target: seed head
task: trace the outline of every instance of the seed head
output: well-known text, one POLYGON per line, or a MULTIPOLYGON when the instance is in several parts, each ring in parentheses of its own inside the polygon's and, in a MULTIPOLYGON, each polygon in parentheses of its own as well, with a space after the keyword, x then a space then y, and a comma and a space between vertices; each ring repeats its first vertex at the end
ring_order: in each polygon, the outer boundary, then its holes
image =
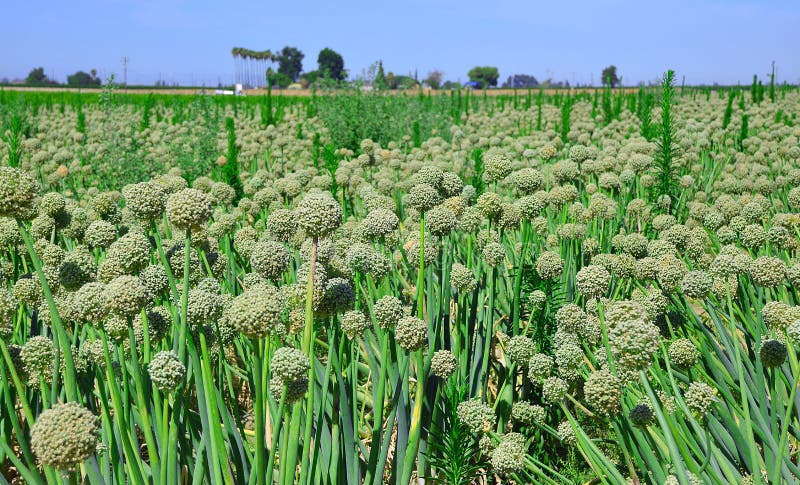
POLYGON ((284 381, 276 375, 270 379, 269 390, 273 398, 278 402, 280 401, 284 386, 286 386, 286 394, 285 401, 287 405, 295 402, 301 399, 308 392, 309 380, 307 377, 303 377, 297 380, 288 381, 284 381))
POLYGON ((576 285, 579 291, 587 298, 598 298, 606 294, 610 285, 611 279, 611 275, 604 267, 596 265, 589 265, 580 269, 576 275, 576 285))
POLYGON ((600 369, 591 374, 584 384, 584 394, 587 404, 607 416, 612 416, 620 412, 622 392, 622 384, 618 378, 606 369, 600 369))
POLYGON ((169 281, 165 266, 160 265, 149 265, 140 272, 139 277, 140 281, 145 289, 148 301, 153 302, 159 297, 166 293, 169 288, 169 281))
POLYGON ((474 434, 480 434, 489 432, 494 428, 495 420, 495 414, 492 408, 478 399, 473 399, 460 403, 457 407, 457 414, 459 421, 463 424, 474 434))
POLYGON ((632 408, 629 414, 629 418, 634 425, 635 426, 642 428, 646 427, 652 424, 654 420, 654 412, 648 403, 640 403, 632 408))
POLYGON ((86 229, 84 235, 84 242, 91 247, 100 248, 106 248, 114 242, 117 235, 117 231, 114 225, 107 221, 101 219, 92 222, 86 229))
POLYGON ((659 330, 654 324, 640 320, 623 320, 615 325, 609 332, 609 346, 617 362, 621 365, 630 369, 643 369, 651 364, 654 356, 658 349, 659 341, 659 330))
POLYGON ((16 168, 5 166, 0 168, 0 216, 12 218, 27 219, 31 218, 34 214, 34 200, 39 188, 38 182, 30 175, 26 172, 16 168))
POLYGON ((16 314, 18 304, 17 300, 13 294, 4 288, 0 288, 0 338, 4 339, 8 338, 13 334, 14 326, 14 317, 16 314))
POLYGON ((162 351, 155 354, 150 362, 147 366, 147 371, 153 384, 160 390, 166 392, 173 391, 180 385, 184 378, 186 372, 186 368, 172 351, 162 351))
POLYGON ((396 297, 390 295, 386 295, 375 302, 373 309, 374 316, 379 325, 385 329, 393 327, 403 318, 405 314, 402 302, 396 297))
POLYGON ((544 380, 542 387, 542 398, 545 403, 550 404, 555 404, 562 400, 568 391, 569 387, 566 381, 558 377, 549 377, 544 380))
POLYGON ((496 192, 485 192, 477 197, 476 205, 477 209, 488 219, 494 219, 498 217, 502 210, 502 199, 496 192))
POLYGON ((441 205, 438 205, 429 210, 426 214, 425 223, 427 228, 433 235, 441 237, 450 233, 456 229, 458 221, 454 212, 448 208, 441 205))
POLYGON ((491 458, 492 467, 499 475, 508 476, 521 471, 525 468, 525 458, 527 449, 525 437, 518 433, 506 433, 500 440, 497 446, 492 453, 491 458))
POLYGON ((122 270, 128 274, 132 274, 137 273, 146 267, 150 262, 150 252, 151 248, 149 239, 144 234, 134 231, 127 233, 109 246, 106 257, 117 262, 122 270))
POLYGON ((547 296, 545 292, 541 290, 534 290, 529 295, 528 299, 532 306, 537 309, 542 309, 547 301, 547 296))
POLYGON ((418 183, 411 187, 406 197, 406 204, 420 212, 426 212, 440 203, 441 198, 434 187, 427 183, 418 183))
POLYGON ((551 376, 554 364, 553 359, 548 355, 541 353, 534 353, 528 361, 528 375, 530 380, 535 383, 538 383, 551 376))
POLYGON ((371 239, 382 239, 397 229, 399 222, 397 215, 391 210, 384 208, 378 208, 370 211, 362 222, 363 231, 365 236, 371 239))
POLYGON ((100 427, 100 420, 89 410, 74 402, 70 402, 63 404, 57 404, 53 407, 41 413, 31 429, 31 446, 32 450, 42 464, 61 470, 68 471, 76 469, 79 465, 95 452, 98 442, 100 427))
POLYGON ((281 347, 274 352, 270 363, 270 367, 273 374, 283 381, 293 381, 302 379, 306 377, 310 368, 310 362, 308 357, 301 351, 297 349, 289 347, 281 347))
POLYGON ((352 310, 344 313, 341 318, 341 326, 342 330, 351 340, 354 339, 360 335, 368 328, 370 323, 364 313, 358 310, 352 310))
POLYGON ((533 342, 529 337, 523 335, 519 335, 510 339, 507 352, 512 362, 522 365, 526 364, 529 362, 535 351, 535 346, 533 342))
POLYGON ((457 364, 455 356, 448 350, 439 350, 433 354, 431 362, 431 370, 433 374, 440 378, 445 379, 447 378, 455 372, 457 364))
POLYGON ((149 222, 158 219, 165 209, 167 200, 167 191, 160 185, 151 181, 139 183, 130 184, 122 188, 122 194, 126 201, 126 205, 138 219, 149 222))
POLYGON ((113 312, 122 317, 131 318, 140 312, 146 303, 147 299, 147 295, 144 287, 138 277, 128 275, 124 275, 113 279, 106 287, 109 308, 113 312))
POLYGON ((169 221, 177 229, 183 231, 189 230, 193 232, 201 230, 209 220, 212 212, 212 199, 210 195, 199 190, 187 188, 174 193, 167 198, 166 210, 169 221))
POLYGON ((537 410, 535 406, 526 401, 519 401, 512 404, 511 415, 512 419, 517 422, 524 425, 531 425, 537 422, 536 417, 537 410))
POLYGON ((106 285, 100 282, 90 282, 85 284, 75 292, 73 300, 78 317, 81 321, 91 323, 100 323, 108 315, 109 309, 109 296, 106 290, 106 285))
POLYGON ((687 368, 693 366, 699 358, 699 352, 693 343, 688 338, 679 338, 671 343, 668 349, 668 355, 671 363, 679 367, 687 368))
POLYGON ((264 278, 274 281, 278 281, 283 273, 288 269, 290 258, 289 253, 283 244, 275 241, 265 240, 254 243, 250 255, 250 263, 253 270, 257 272, 264 278))
POLYGON ((52 341, 46 337, 42 336, 36 336, 29 339, 23 346, 20 354, 20 358, 31 383, 38 383, 40 375, 47 383, 52 377, 52 370, 55 354, 55 350, 52 341))
POLYGON ((342 210, 337 201, 328 193, 319 192, 308 194, 300 203, 295 210, 295 214, 298 226, 301 229, 310 237, 315 238, 321 238, 331 233, 342 224, 342 210))
POLYGON ((249 338, 263 338, 269 335, 281 335, 285 333, 285 326, 281 323, 280 316, 283 307, 278 290, 273 287, 261 284, 254 286, 236 297, 226 309, 223 314, 226 320, 237 330, 249 338))
POLYGON ((409 352, 421 349, 428 343, 428 326, 424 321, 418 318, 409 316, 400 319, 395 329, 395 338, 400 347, 409 352))
POLYGON ((690 411, 702 418, 706 413, 711 405, 718 400, 716 389, 703 382, 696 381, 689 384, 688 388, 684 394, 684 399, 690 411))
POLYGON ((485 245, 482 251, 482 255, 483 259, 489 266, 494 267, 501 265, 505 262, 506 254, 505 246, 496 242, 490 242, 485 245))
POLYGON ((713 283, 712 277, 704 271, 691 271, 685 274, 681 282, 681 289, 685 296, 692 298, 703 298, 708 294, 712 287, 713 283))
POLYGON ((786 344, 778 340, 770 339, 762 343, 759 354, 762 364, 766 367, 780 367, 786 360, 788 353, 786 344))
POLYGON ((267 220, 267 231, 270 236, 279 241, 288 242, 297 230, 297 222, 295 214, 287 209, 280 208, 272 211, 267 220))
POLYGON ((784 261, 776 257, 768 256, 762 256, 752 261, 749 268, 750 274, 754 282, 760 286, 767 288, 772 288, 776 287, 782 283, 784 279, 786 271, 786 265, 784 261))
POLYGON ((569 421, 565 420, 560 423, 556 430, 560 440, 566 445, 575 445, 577 442, 576 434, 572 426, 569 421))
POLYGON ((560 255, 554 252, 549 251, 545 251, 538 257, 536 264, 536 269, 541 278, 547 280, 558 278, 563 272, 564 266, 564 262, 560 255))

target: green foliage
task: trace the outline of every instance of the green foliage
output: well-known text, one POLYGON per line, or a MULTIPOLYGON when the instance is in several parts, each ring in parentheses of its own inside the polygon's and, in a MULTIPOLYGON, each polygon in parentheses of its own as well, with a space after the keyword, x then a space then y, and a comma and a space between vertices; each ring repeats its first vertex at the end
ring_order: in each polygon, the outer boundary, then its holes
POLYGON ((278 53, 277 60, 279 65, 278 70, 279 74, 288 78, 293 82, 297 81, 302 70, 302 62, 304 55, 300 50, 295 47, 286 46, 278 53))
POLYGON ((233 188, 236 193, 235 201, 237 201, 242 197, 243 193, 242 183, 240 178, 238 157, 239 151, 236 140, 235 126, 233 118, 227 117, 225 121, 227 136, 227 144, 226 161, 222 168, 222 180, 233 188))
POLYGON ((610 65, 602 70, 601 77, 602 83, 607 86, 613 88, 620 84, 620 79, 617 73, 617 69, 615 65, 610 65))
POLYGON ((737 145, 740 151, 743 150, 743 141, 747 138, 749 134, 749 130, 748 126, 749 122, 749 115, 745 113, 746 114, 742 114, 741 121, 740 131, 738 136, 737 145))
POLYGON ((434 130, 438 130, 440 135, 444 137, 449 136, 450 119, 445 109, 438 109, 447 103, 446 97, 433 97, 434 109, 426 111, 424 103, 417 98, 406 98, 395 96, 384 96, 368 94, 357 94, 336 97, 332 96, 318 96, 317 106, 319 114, 329 131, 330 139, 335 146, 357 150, 362 139, 368 138, 385 146, 389 141, 402 139, 403 136, 412 136, 415 122, 419 122, 420 140, 428 139, 434 130))
POLYGON ((342 56, 338 53, 331 49, 326 47, 320 51, 317 61, 318 63, 318 70, 320 77, 326 77, 335 80, 340 81, 344 80, 346 76, 346 72, 344 68, 344 61, 342 56))
POLYGON ((261 123, 263 127, 265 127, 274 124, 273 104, 271 88, 271 83, 267 88, 267 92, 262 101, 260 105, 260 109, 261 123))
POLYGON ((102 91, 99 97, 99 102, 102 108, 107 112, 114 107, 116 99, 115 93, 117 86, 114 81, 115 75, 112 73, 107 79, 102 91))
POLYGON ((638 94, 637 116, 640 122, 640 132, 645 139, 651 140, 654 134, 654 127, 652 123, 652 109, 654 101, 652 93, 646 91, 642 88, 640 88, 638 94))
POLYGON ((674 200, 678 191, 675 161, 678 149, 676 139, 676 123, 672 112, 674 96, 674 71, 668 70, 662 79, 661 104, 661 120, 656 139, 656 152, 654 158, 658 168, 657 183, 654 188, 657 196, 667 195, 674 200))
POLYGON ((410 89, 415 87, 419 85, 419 84, 413 77, 401 75, 396 75, 390 72, 390 73, 386 75, 386 84, 389 89, 410 89))
POLYGON ((729 93, 726 107, 723 116, 723 124, 722 122, 723 129, 727 128, 730 123, 732 115, 733 109, 733 101, 736 94, 732 89, 729 93))
POLYGON ((479 83, 481 89, 489 87, 493 87, 497 86, 499 76, 499 72, 496 67, 486 66, 475 66, 468 73, 470 81, 479 83))
POLYGON ((30 130, 30 123, 28 114, 24 103, 20 99, 11 103, 0 105, 0 138, 5 144, 7 148, 8 161, 8 165, 12 167, 18 167, 23 154, 23 147, 22 145, 23 137, 27 135, 30 130))
POLYGON ((540 89, 538 94, 536 104, 537 104, 537 108, 536 131, 542 131, 542 113, 544 98, 544 92, 540 89))
POLYGON ((383 64, 380 59, 377 64, 377 69, 374 81, 373 82, 374 88, 377 90, 382 90, 390 87, 387 81, 387 78, 384 69, 383 64))
POLYGON ((611 89, 611 85, 607 82, 603 91, 602 105, 603 113, 603 124, 608 125, 612 121, 613 117, 613 110, 611 89))
POLYGON ((267 71, 268 86, 275 86, 279 88, 285 88, 292 84, 293 80, 290 76, 286 74, 281 72, 277 72, 271 69, 267 71))
POLYGON ((571 121, 570 123, 573 100, 568 93, 562 104, 561 109, 561 114, 560 135, 563 143, 567 143, 570 130, 571 121))
POLYGON ((467 386, 454 383, 455 379, 451 378, 446 385, 446 390, 440 403, 439 411, 441 415, 441 420, 433 425, 428 441, 429 449, 427 453, 429 462, 437 471, 436 477, 429 477, 435 483, 440 483, 448 485, 467 485, 478 482, 485 474, 488 463, 487 457, 479 450, 476 439, 466 426, 458 420, 457 411, 458 404, 468 399, 467 386))
POLYGON ((773 60, 770 76, 769 94, 770 102, 774 103, 775 101, 775 64, 773 60))
POLYGON ((54 85, 58 84, 57 81, 49 79, 44 72, 44 67, 39 67, 31 70, 25 80, 25 84, 31 86, 45 86, 54 85))
POLYGON ((155 97, 151 92, 145 99, 142 111, 142 119, 140 125, 140 129, 143 130, 149 128, 150 124, 151 112, 155 105, 156 104, 155 97))
POLYGON ((480 195, 485 191, 483 173, 484 175, 483 152, 480 148, 475 148, 472 152, 471 157, 474 164, 474 174, 471 181, 471 185, 476 189, 476 194, 480 195))
POLYGON ((101 85, 101 80, 97 77, 83 71, 78 71, 73 74, 67 77, 67 85, 77 87, 97 87, 101 85))
POLYGON ((427 76, 424 81, 430 88, 437 90, 441 88, 442 86, 443 72, 436 70, 432 70, 434 71, 429 72, 427 76))

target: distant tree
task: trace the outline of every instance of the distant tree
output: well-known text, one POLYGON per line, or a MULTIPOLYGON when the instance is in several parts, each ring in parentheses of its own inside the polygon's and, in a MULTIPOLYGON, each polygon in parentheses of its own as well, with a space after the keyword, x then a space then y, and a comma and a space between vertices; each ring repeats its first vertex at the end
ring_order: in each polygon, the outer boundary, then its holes
POLYGON ((442 81, 443 74, 440 70, 434 70, 429 72, 424 82, 428 84, 432 89, 440 89, 442 81))
POLYGON ((100 86, 101 82, 100 79, 93 76, 83 71, 77 71, 77 72, 67 77, 67 84, 71 86, 83 87, 96 86, 100 86))
POLYGON ((616 87, 620 83, 620 79, 617 73, 617 69, 615 65, 611 65, 603 69, 601 76, 602 82, 604 85, 608 85, 612 88, 616 87))
POLYGON ((488 87, 497 86, 499 75, 498 69, 496 67, 484 66, 475 66, 467 73, 471 81, 479 83, 481 89, 488 87))
POLYGON ((539 84, 538 80, 532 75, 520 74, 514 74, 516 75, 509 76, 505 83, 501 86, 504 88, 530 88, 537 87, 539 84))
POLYGON ((281 72, 277 72, 270 68, 269 68, 267 72, 267 78, 270 85, 276 87, 281 88, 285 88, 293 83, 293 79, 287 75, 281 72))
POLYGON ((448 90, 456 90, 462 88, 461 84, 455 81, 448 80, 442 84, 441 89, 448 90))
POLYGON ((390 89, 409 89, 418 86, 419 82, 412 77, 411 76, 397 75, 391 73, 387 75, 387 83, 390 89))
POLYGON ((292 82, 297 81, 302 70, 302 62, 304 55, 300 50, 294 47, 286 46, 280 52, 278 56, 278 73, 282 74, 290 78, 292 82))
POLYGON ((321 78, 320 71, 309 71, 311 72, 306 72, 301 75, 299 81, 301 85, 304 89, 309 87, 311 85, 316 83, 319 78, 321 78))
POLYGON ((34 86, 51 85, 57 84, 57 82, 50 79, 45 75, 43 67, 39 67, 31 70, 28 75, 26 79, 25 84, 34 86))
POLYGON ((381 59, 378 62, 377 70, 374 81, 374 85, 375 89, 386 89, 389 85, 385 74, 383 65, 381 59))
POLYGON ((329 48, 325 48, 318 54, 318 70, 321 76, 336 80, 345 80, 345 75, 343 56, 329 48))

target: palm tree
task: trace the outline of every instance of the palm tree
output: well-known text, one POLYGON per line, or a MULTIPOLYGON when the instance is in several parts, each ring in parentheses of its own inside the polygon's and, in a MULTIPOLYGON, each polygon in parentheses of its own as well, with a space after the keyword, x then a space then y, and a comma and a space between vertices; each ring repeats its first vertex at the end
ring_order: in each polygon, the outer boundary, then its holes
POLYGON ((233 59, 234 63, 234 83, 238 83, 238 78, 237 57, 237 49, 238 48, 234 47, 231 50, 231 55, 233 59))

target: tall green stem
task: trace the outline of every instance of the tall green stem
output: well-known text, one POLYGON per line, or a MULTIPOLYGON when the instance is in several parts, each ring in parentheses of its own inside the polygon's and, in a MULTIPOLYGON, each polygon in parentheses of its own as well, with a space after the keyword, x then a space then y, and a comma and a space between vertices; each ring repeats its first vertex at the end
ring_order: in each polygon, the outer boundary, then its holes
POLYGON ((188 306, 188 298, 190 279, 191 232, 187 227, 184 249, 183 289, 181 297, 181 305, 180 326, 177 341, 178 354, 181 361, 185 361, 186 338, 188 306))
MULTIPOLYGON (((311 362, 310 376, 314 377, 313 341, 314 319, 314 309, 313 305, 314 293, 314 282, 316 274, 316 264, 318 244, 318 239, 314 238, 312 242, 312 250, 306 291, 305 324, 302 345, 302 350, 309 358, 311 362)), ((284 467, 285 485, 291 485, 295 483, 295 470, 298 454, 298 440, 300 429, 300 419, 303 405, 301 401, 293 405, 288 438, 289 442, 286 462, 280 465, 284 467)), ((306 402, 307 419, 313 420, 313 402, 308 402, 313 396, 314 382, 309 378, 309 389, 306 402)), ((307 452, 309 444, 304 442, 303 449, 307 452)))
POLYGON ((265 422, 264 393, 262 386, 263 362, 263 341, 254 339, 252 343, 255 350, 254 367, 254 373, 253 378, 254 382, 255 400, 254 410, 255 414, 254 418, 255 426, 255 457, 256 481, 257 485, 264 485, 268 482, 266 481, 265 434, 265 422))
POLYGON ((31 237, 22 221, 17 220, 18 226, 27 250, 32 261, 42 287, 42 292, 47 303, 50 313, 50 322, 55 334, 60 349, 65 360, 64 378, 67 396, 68 401, 79 401, 79 395, 76 378, 76 374, 74 361, 71 350, 72 346, 65 330, 57 308, 55 304, 51 290, 42 270, 42 264, 35 252, 31 237))

